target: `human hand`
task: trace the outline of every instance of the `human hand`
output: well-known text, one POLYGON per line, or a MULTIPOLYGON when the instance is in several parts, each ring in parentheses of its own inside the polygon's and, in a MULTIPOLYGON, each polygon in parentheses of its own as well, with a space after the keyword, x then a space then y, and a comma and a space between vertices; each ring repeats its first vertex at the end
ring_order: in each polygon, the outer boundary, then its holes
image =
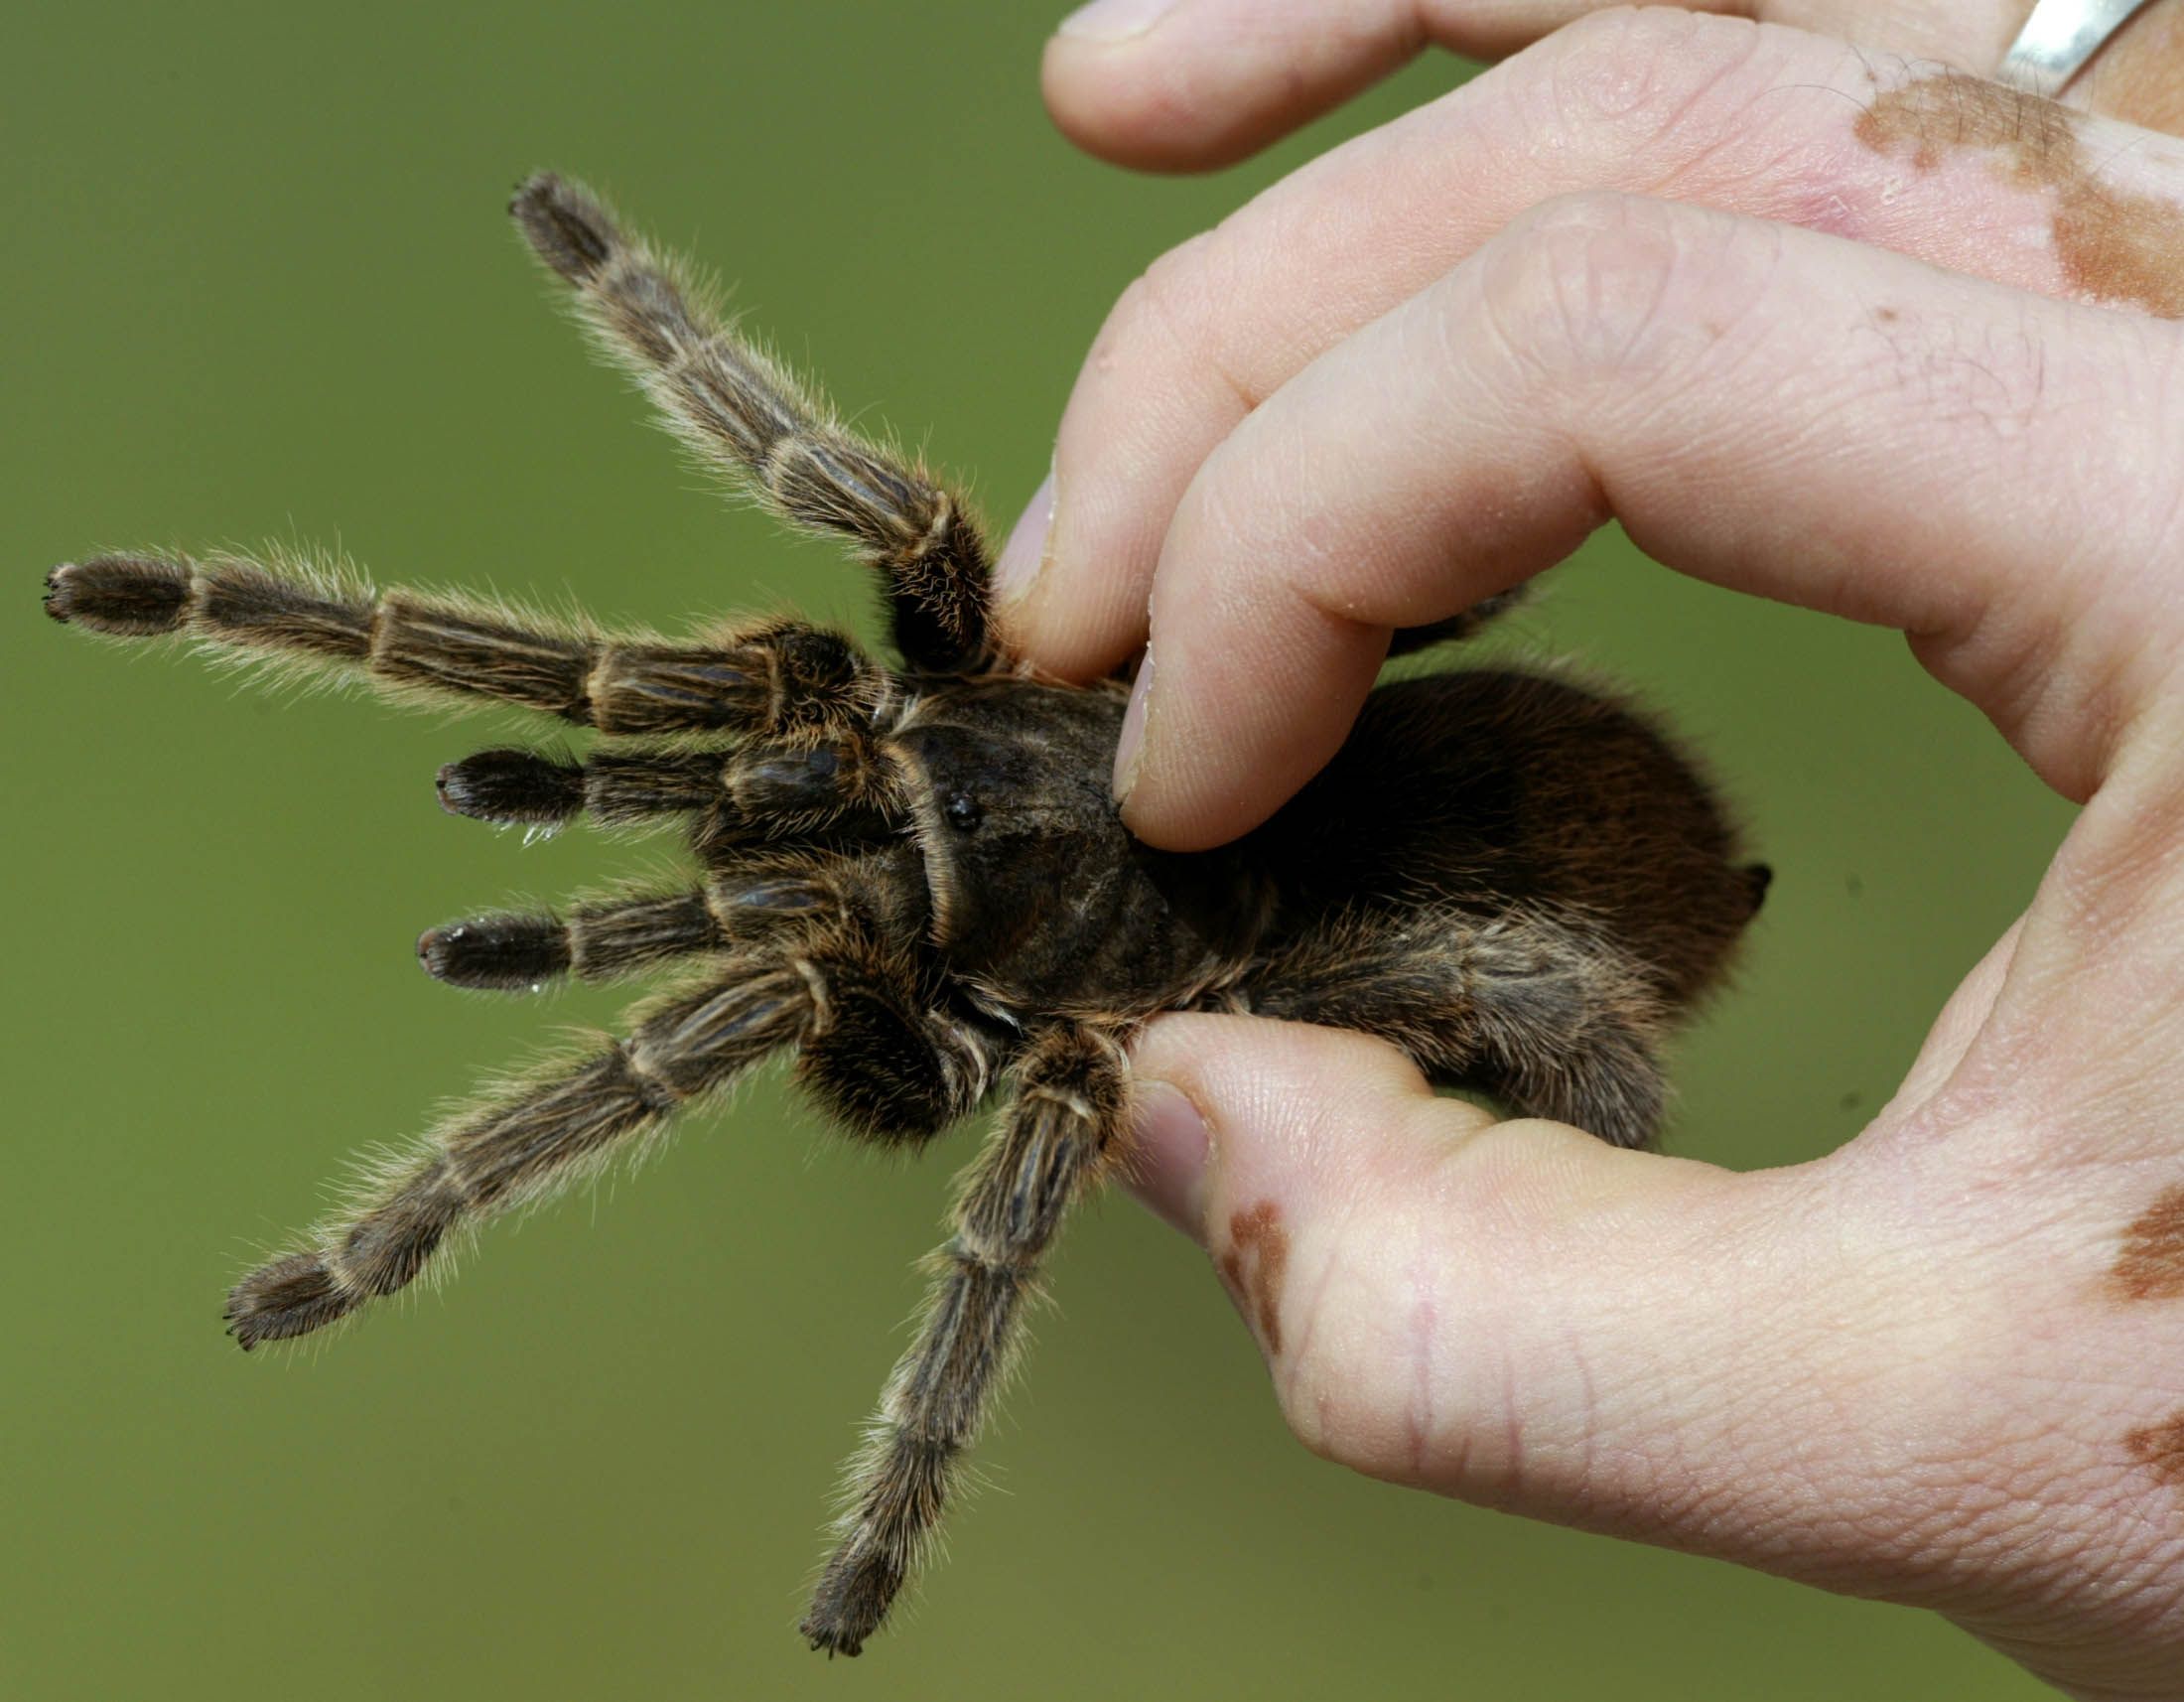
POLYGON ((1582 22, 1433 105, 1317 161, 1147 274, 1104 330, 1064 418, 1050 558, 1009 619, 1042 661, 1080 677, 1115 664, 1152 631, 1155 671, 1125 813, 1158 844, 1212 845, 1265 816, 1337 745, 1393 628, 1438 620, 1549 565, 1609 516, 1661 561, 1722 584, 1902 630, 1935 675, 1981 707, 2044 780, 2087 806, 2028 910, 1949 1002, 1896 1097, 1857 1140, 1821 1163, 1753 1176, 1610 1148, 1550 1123, 1505 1124, 1430 1094, 1408 1062, 1366 1038, 1231 1018, 1164 1018, 1140 1043, 1142 1192, 1210 1249, 1245 1305, 1292 1426, 1319 1453, 1380 1477, 1937 1610, 2078 1695, 2169 1698, 2184 1692, 2184 1145, 2171 1111, 2184 1053, 2184 598, 2173 588, 2184 506, 2184 152, 2169 140, 1788 30, 1655 11, 1582 22))
MULTIPOLYGON (((1157 170, 1196 170, 1234 161, 1339 102, 1431 45, 1482 59, 1501 59, 1581 17, 1609 9, 1609 0, 1122 0, 1112 8, 1085 7, 1065 21, 1047 49, 1042 76, 1048 105, 1060 128, 1087 151, 1119 163, 1157 170)), ((1721 0, 1694 10, 1716 11, 1829 36, 1872 54, 1900 55, 1983 71, 1999 64, 2031 8, 2023 0, 1721 0)), ((2184 10, 2154 3, 2125 23, 2066 91, 2068 104, 2156 128, 2184 131, 2184 10)))

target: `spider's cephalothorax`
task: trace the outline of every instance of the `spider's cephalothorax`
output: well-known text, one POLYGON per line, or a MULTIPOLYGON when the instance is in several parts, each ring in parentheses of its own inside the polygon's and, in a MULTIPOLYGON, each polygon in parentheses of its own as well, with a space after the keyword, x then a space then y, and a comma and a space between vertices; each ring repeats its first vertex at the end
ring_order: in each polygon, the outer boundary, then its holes
MULTIPOLYGON (((882 1621, 933 1529, 1062 1217, 1124 1159, 1131 1101, 1124 1046, 1137 1024, 1164 1009, 1235 1010, 1363 1030, 1398 1044, 1435 1083, 1471 1085, 1625 1145, 1647 1140, 1661 1111, 1656 1047, 1666 1028, 1713 978, 1764 892, 1706 787, 1654 730, 1603 698, 1544 674, 1471 669, 1381 686, 1330 767, 1269 824, 1222 852, 1176 857, 1140 846, 1121 825, 1107 784, 1124 692, 1035 681, 989 626, 986 548, 959 499, 919 469, 863 441, 701 304, 676 265, 622 234, 594 197, 540 175, 512 203, 522 232, 693 448, 798 524, 848 536, 882 575, 902 669, 885 670, 841 637, 790 621, 737 625, 678 639, 531 619, 495 606, 372 589, 329 572, 227 556, 110 555, 54 570, 45 606, 55 618, 115 638, 182 636, 260 660, 349 671, 401 692, 486 696, 548 712, 608 735, 580 761, 493 749, 442 771, 441 800, 456 813, 532 828, 673 817, 687 825, 701 878, 683 891, 635 891, 556 916, 497 915, 429 930, 418 949, 432 974, 460 985, 515 989, 687 965, 682 983, 637 1010, 626 1040, 541 1073, 449 1122, 366 1182, 354 1208, 235 1286, 226 1313, 242 1347, 308 1334, 409 1284, 465 1229, 627 1152, 769 1054, 792 1050, 802 1081, 858 1136, 921 1143, 1008 1081, 1007 1109, 964 1185, 920 1334, 891 1378, 804 1631, 816 1647, 854 1654, 882 1621)), ((1461 635, 1494 609, 1397 638, 1400 648, 1461 635)))

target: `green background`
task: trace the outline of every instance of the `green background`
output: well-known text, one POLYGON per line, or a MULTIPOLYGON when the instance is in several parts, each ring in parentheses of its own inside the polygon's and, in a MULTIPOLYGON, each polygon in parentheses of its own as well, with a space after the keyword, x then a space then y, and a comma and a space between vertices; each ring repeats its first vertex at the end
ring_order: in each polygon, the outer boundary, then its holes
MULTIPOLYGON (((793 1631, 837 1466, 895 1351, 967 1130, 916 1165, 848 1150, 768 1079, 684 1137, 639 1180, 493 1231, 459 1283, 314 1349, 242 1359, 218 1331, 219 1294, 242 1266, 315 1215, 353 1149, 414 1131, 431 1103, 561 1023, 610 1021, 614 995, 502 1002, 428 984, 410 954, 419 926, 668 857, 579 832, 531 849, 434 808, 435 768, 519 727, 503 716, 453 724, 338 694, 275 697, 221 680, 182 653, 97 647, 34 612, 45 567, 102 545, 338 542, 384 581, 475 582, 649 620, 787 601, 873 630, 857 572, 712 496, 555 314, 500 216, 512 181, 547 162, 605 185, 660 235, 697 246, 792 357, 972 476, 1002 527, 1040 475, 1076 359, 1135 270, 1316 150, 1457 83, 1462 67, 1432 60, 1263 160, 1205 181, 1140 180, 1077 157, 1046 125, 1035 91, 1042 9, 1002 3, 557 6, 26 7, 0 30, 0 297, 7 309, 0 533, 20 590, 0 633, 9 901, 7 1186, 0 1196, 0 1694, 11 1697, 1007 1696, 1976 1697, 2044 1693, 1938 1621, 1393 1490, 1316 1463, 1286 1436, 1249 1342, 1196 1252, 1117 1199, 1069 1234, 1030 1368, 981 1458, 991 1476, 916 1609, 853 1667, 807 1655, 793 1631)), ((1711 758, 1779 875, 1740 983, 1683 1047, 1676 1149, 1741 1167, 1789 1163, 1840 1144, 1884 1100, 1947 990, 2020 906, 2067 818, 1972 712, 1920 675, 1898 640, 1686 584, 1603 538, 1562 573, 1518 636, 1639 683, 1711 758)))

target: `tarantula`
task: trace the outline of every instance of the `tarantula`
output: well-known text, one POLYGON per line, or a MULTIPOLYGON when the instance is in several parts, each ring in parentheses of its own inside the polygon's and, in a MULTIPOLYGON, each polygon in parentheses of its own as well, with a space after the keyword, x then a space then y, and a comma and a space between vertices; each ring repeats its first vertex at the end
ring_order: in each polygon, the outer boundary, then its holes
MULTIPOLYGON (((960 498, 920 468, 864 440, 708 308, 679 264, 628 236, 589 192, 543 174, 522 185, 510 209, 523 235, 687 443, 791 523, 846 537, 880 573, 901 669, 883 668, 845 638, 789 619, 727 625, 681 639, 549 621, 471 601, 375 591, 331 571, 223 555, 110 554, 53 570, 44 606, 55 619, 120 638, 178 636, 256 660, 345 671, 398 693, 481 696, 539 709, 607 736, 582 759, 495 748, 447 767, 437 780, 448 810, 499 824, 685 822, 702 877, 681 891, 631 891, 556 915, 495 915, 428 930, 417 949, 433 976, 466 987, 523 990, 564 974, 602 980, 688 961, 691 978, 637 1008, 627 1038, 494 1093, 371 1175, 346 1212, 234 1287, 224 1315, 243 1348, 313 1332, 412 1283, 463 1230, 606 1164, 777 1051, 848 1132, 890 1146, 924 1143, 1009 1079, 1008 1106, 962 1187, 920 1330, 887 1385, 869 1449, 854 1463, 840 1538, 801 1628, 815 1648, 856 1655, 910 1575, 1017 1340, 1040 1263, 1069 1208, 1127 1161, 1131 1094, 1125 1048, 1137 1025, 1164 1010, 1242 1011, 1365 1031, 1399 1045, 1436 1084, 1469 1085, 1627 1146, 1647 1141, 1662 1111, 1658 1040, 1717 974, 1766 888, 1703 781, 1658 733, 1626 709, 1555 676, 1507 670, 1452 671, 1380 686, 1334 762, 1269 823, 1223 851, 1183 856, 1149 850, 1122 827, 1107 779, 1127 695, 1119 679, 1077 687, 1037 677, 990 622, 987 547, 960 498)), ((1399 650, 1469 632, 1507 598, 1395 638, 1399 650)))

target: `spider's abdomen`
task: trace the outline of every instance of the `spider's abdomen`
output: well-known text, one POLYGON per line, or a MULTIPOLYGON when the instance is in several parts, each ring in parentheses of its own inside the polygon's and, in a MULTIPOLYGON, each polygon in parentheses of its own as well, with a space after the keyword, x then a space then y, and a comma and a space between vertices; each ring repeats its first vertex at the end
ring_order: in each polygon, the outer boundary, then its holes
POLYGON ((1271 878, 1279 894, 1285 935, 1331 914, 1455 908, 1484 918, 1517 911, 1553 912, 1583 919, 1648 974, 1671 1000, 1682 1004, 1712 979, 1765 893, 1766 871, 1742 861, 1736 835, 1706 780, 1650 724, 1615 702, 1554 676, 1478 668, 1390 683, 1374 691, 1349 738, 1325 770, 1241 848, 1271 878))

